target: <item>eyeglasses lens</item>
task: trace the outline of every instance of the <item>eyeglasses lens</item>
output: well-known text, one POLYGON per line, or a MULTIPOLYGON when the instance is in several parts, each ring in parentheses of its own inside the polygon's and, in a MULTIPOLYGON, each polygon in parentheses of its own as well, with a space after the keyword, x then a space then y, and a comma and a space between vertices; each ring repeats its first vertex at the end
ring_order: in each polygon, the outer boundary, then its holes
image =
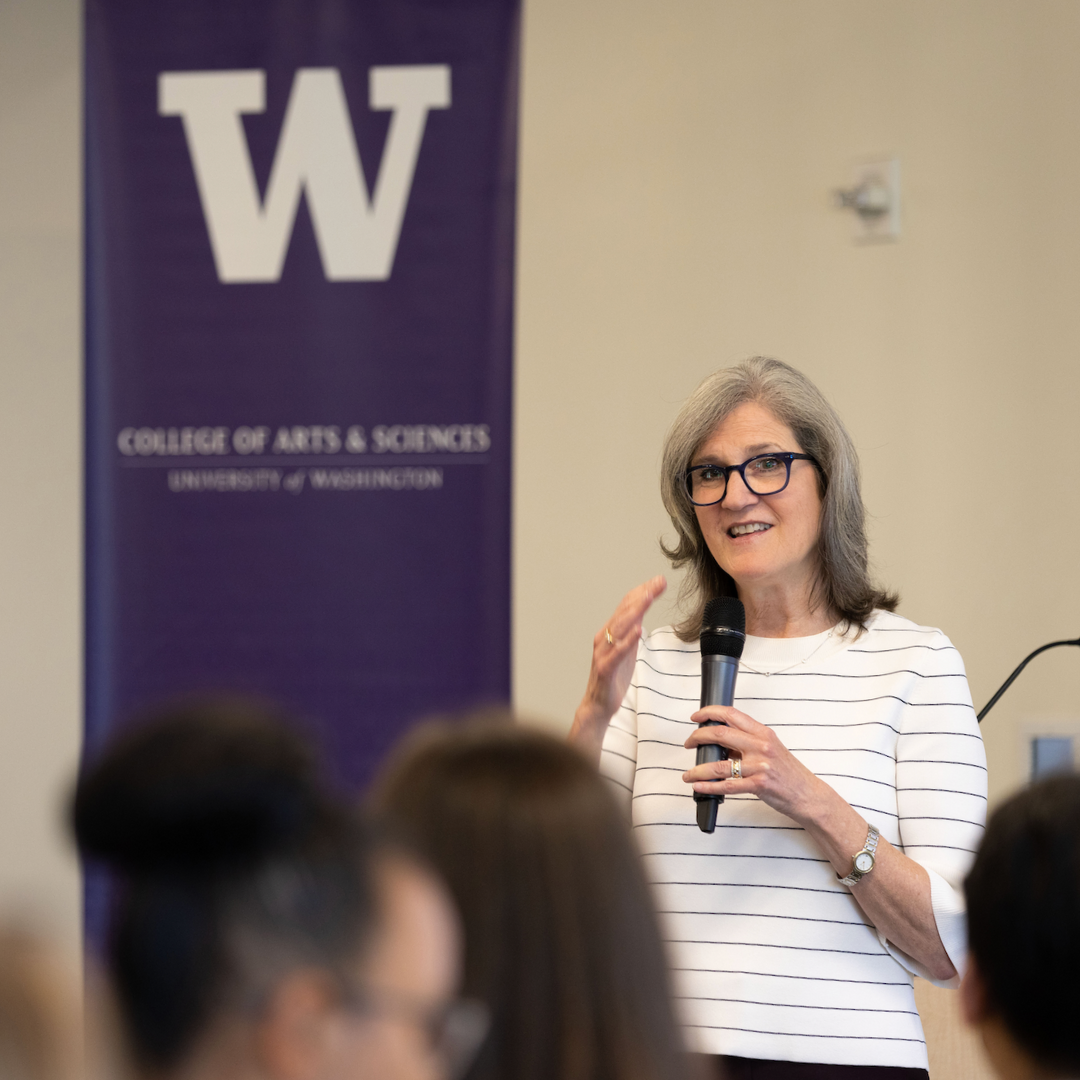
POLYGON ((768 494, 777 492, 783 488, 787 480, 788 464, 784 459, 776 457, 761 457, 750 461, 745 468, 745 475, 748 486, 757 494, 768 494))
POLYGON ((433 1047, 445 1064, 450 1080, 458 1080, 470 1067, 486 1038, 490 1022, 488 1010, 482 1002, 471 999, 459 999, 448 1007, 433 1027, 432 1034, 433 1047))
POLYGON ((707 504, 718 501, 723 497, 726 485, 726 475, 724 469, 706 466, 693 469, 689 474, 689 493, 692 502, 696 504, 707 504))

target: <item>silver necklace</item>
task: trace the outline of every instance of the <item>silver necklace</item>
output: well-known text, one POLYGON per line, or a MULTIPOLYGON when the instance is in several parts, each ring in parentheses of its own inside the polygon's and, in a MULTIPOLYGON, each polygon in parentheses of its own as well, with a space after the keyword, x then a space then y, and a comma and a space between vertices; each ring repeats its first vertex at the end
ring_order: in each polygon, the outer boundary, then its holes
POLYGON ((824 646, 833 636, 833 627, 828 632, 822 640, 806 657, 786 667, 769 671, 759 670, 748 665, 744 660, 740 660, 740 666, 748 672, 768 677, 774 674, 784 673, 809 662, 824 646))

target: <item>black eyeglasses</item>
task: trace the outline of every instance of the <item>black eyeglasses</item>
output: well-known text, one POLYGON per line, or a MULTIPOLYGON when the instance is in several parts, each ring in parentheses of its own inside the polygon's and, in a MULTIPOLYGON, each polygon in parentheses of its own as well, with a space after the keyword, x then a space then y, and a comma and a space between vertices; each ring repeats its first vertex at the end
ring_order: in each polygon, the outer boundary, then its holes
POLYGON ((804 453, 782 452, 755 456, 738 465, 704 464, 690 467, 683 475, 687 493, 691 503, 697 506, 709 506, 722 502, 726 495, 729 477, 732 472, 738 472, 748 490, 757 496, 776 494, 786 489, 790 480, 792 461, 797 460, 809 460, 817 467, 816 459, 804 453))
POLYGON ((412 1025, 422 1032, 432 1052, 443 1064, 450 1080, 461 1077, 472 1063, 487 1035, 490 1025, 490 1014, 484 1003, 470 998, 458 998, 433 1007, 399 994, 351 984, 342 984, 343 1005, 359 1015, 388 1016, 412 1025))

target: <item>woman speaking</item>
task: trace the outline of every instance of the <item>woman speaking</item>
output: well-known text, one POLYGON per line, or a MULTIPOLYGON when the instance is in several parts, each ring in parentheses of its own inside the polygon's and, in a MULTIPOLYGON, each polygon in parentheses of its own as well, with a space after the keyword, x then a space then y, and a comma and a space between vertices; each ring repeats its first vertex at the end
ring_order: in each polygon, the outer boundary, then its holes
POLYGON ((926 1051, 913 991, 913 974, 952 985, 963 962, 966 929, 961 884, 982 832, 986 800, 985 756, 960 656, 946 636, 893 613, 898 600, 870 582, 855 448, 834 410, 807 377, 777 360, 756 358, 708 377, 685 404, 666 439, 661 492, 679 539, 667 554, 676 568, 685 567, 686 620, 642 637, 642 618, 666 583, 659 577, 629 592, 595 640, 589 683, 570 736, 624 792, 657 896, 690 1049, 722 1057, 727 1077, 778 1080, 830 1077, 927 1077, 926 1051), (700 708, 699 630, 706 601, 735 595, 745 604, 747 636, 732 706, 700 708), (697 829, 692 792, 724 795, 714 834, 697 829), (711 741, 727 749, 730 759, 695 766, 696 747, 711 741))

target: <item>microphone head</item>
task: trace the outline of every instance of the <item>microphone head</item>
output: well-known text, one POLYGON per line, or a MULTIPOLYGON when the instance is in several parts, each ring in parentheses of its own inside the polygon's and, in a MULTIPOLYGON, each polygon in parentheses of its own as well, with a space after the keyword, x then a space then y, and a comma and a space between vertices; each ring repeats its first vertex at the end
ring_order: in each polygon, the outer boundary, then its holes
POLYGON ((743 603, 736 597, 721 596, 708 601, 705 607, 700 637, 700 648, 703 656, 720 655, 736 658, 741 657, 745 641, 745 609, 743 603))

